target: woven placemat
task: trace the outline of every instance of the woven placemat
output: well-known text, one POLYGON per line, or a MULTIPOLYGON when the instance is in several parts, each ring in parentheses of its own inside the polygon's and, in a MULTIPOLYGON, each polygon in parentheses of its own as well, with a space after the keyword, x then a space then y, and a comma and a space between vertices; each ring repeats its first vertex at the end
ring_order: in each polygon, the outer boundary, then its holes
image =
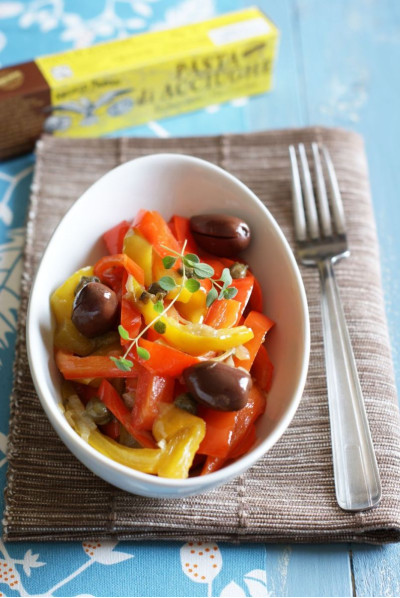
POLYGON ((400 539, 400 426, 380 278, 378 246, 371 202, 366 162, 362 140, 356 134, 336 129, 310 128, 241 135, 171 139, 108 139, 76 140, 45 138, 37 145, 37 162, 28 221, 11 414, 9 445, 9 468, 4 519, 4 537, 9 540, 75 540, 99 538, 176 540, 209 539, 222 541, 325 542, 329 541, 390 542, 400 539), (25 323, 28 295, 38 262, 51 233, 64 213, 89 185, 110 169, 130 159, 160 151, 191 154, 215 163, 237 176, 261 198, 278 221, 290 243, 293 239, 288 144, 319 140, 328 146, 336 168, 345 206, 352 257, 338 264, 336 271, 358 366, 383 485, 383 498, 380 506, 372 511, 354 514, 342 512, 336 504, 332 468, 328 411, 320 314, 318 273, 313 269, 302 269, 310 308, 312 343, 308 381, 300 407, 289 429, 271 451, 244 475, 220 488, 200 496, 176 500, 154 500, 128 494, 107 484, 87 470, 62 444, 48 422, 35 393, 28 368, 25 341, 25 323))

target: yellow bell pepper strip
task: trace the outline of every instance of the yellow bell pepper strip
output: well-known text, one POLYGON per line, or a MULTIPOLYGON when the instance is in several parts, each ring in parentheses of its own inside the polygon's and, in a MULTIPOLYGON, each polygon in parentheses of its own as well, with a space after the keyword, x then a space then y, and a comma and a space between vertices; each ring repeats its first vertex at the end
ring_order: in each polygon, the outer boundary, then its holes
POLYGON ((90 445, 104 455, 123 465, 125 465, 133 469, 147 473, 154 474, 158 473, 160 458, 162 455, 162 449, 140 448, 130 448, 120 444, 114 440, 102 434, 100 431, 96 430, 90 434, 88 441, 90 445))
POLYGON ((79 398, 75 394, 66 400, 65 417, 78 434, 95 449, 107 457, 121 464, 131 468, 145 473, 156 474, 158 470, 159 462, 162 453, 162 449, 158 448, 129 448, 103 435, 85 411, 84 407, 79 398))
POLYGON ((193 323, 202 323, 208 310, 206 304, 206 300, 207 292, 202 286, 199 290, 192 294, 191 298, 186 303, 176 302, 177 308, 181 316, 187 320, 193 323))
POLYGON ((158 466, 158 472, 159 476, 168 478, 183 479, 187 478, 195 455, 205 435, 205 423, 202 419, 174 406, 171 404, 165 404, 160 407, 159 415, 153 425, 153 435, 160 444, 165 441, 165 448, 162 453, 158 466))
MULTIPOLYGON (((162 336, 165 342, 191 355, 200 355, 212 351, 226 351, 242 344, 246 343, 252 339, 254 335, 251 329, 244 326, 240 326, 227 329, 223 328, 216 330, 208 326, 201 324, 184 325, 166 315, 158 317, 158 321, 165 325, 165 331, 162 336)), ((147 304, 141 301, 137 301, 137 306, 144 318, 146 326, 148 325, 159 315, 154 309, 154 305, 150 300, 147 304)))
POLYGON ((131 228, 127 232, 124 238, 123 245, 123 252, 141 267, 144 273, 144 283, 147 287, 152 283, 153 277, 152 271, 153 253, 153 246, 142 236, 138 232, 131 228))
POLYGON ((182 281, 182 276, 174 269, 181 260, 177 261, 174 267, 168 270, 164 267, 161 256, 154 251, 153 256, 153 280, 156 281, 160 280, 163 276, 169 276, 173 278, 176 284, 176 287, 168 292, 166 296, 167 300, 173 300, 179 294, 178 302, 183 303, 188 303, 193 295, 186 288, 180 289, 182 281))
POLYGON ((73 304, 75 297, 75 290, 80 281, 83 276, 93 276, 93 267, 87 267, 79 270, 70 276, 52 295, 50 300, 51 308, 56 320, 56 329, 54 337, 54 341, 55 347, 67 351, 83 356, 90 354, 94 349, 96 345, 96 341, 86 337, 77 330, 71 319, 73 308, 73 304))

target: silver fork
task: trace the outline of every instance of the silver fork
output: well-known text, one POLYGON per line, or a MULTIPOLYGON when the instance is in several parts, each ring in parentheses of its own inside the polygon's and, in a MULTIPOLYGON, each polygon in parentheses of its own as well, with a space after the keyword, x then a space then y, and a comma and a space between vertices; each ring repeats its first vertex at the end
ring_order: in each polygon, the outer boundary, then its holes
POLYGON ((381 484, 357 370, 334 273, 333 265, 338 259, 350 256, 347 241, 343 206, 335 171, 327 148, 312 142, 311 149, 314 161, 316 200, 305 147, 300 143, 297 149, 300 163, 299 167, 295 146, 289 146, 292 177, 293 206, 298 258, 304 265, 317 267, 320 275, 321 289, 321 303, 332 448, 336 496, 339 505, 343 510, 356 511, 368 509, 378 504, 381 497, 381 484))

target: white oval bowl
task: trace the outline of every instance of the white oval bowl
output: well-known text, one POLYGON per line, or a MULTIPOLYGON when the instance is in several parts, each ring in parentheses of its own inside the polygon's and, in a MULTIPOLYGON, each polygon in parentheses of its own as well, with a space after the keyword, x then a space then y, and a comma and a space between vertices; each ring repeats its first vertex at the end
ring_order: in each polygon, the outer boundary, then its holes
POLYGON ((27 323, 27 343, 29 362, 34 383, 42 405, 53 427, 71 452, 95 474, 112 484, 131 493, 158 498, 175 498, 204 492, 221 485, 242 473, 252 465, 278 441, 292 420, 302 395, 308 367, 310 338, 307 302, 301 277, 291 250, 275 220, 256 196, 240 181, 222 169, 208 162, 184 155, 157 154, 130 161, 110 171, 89 188, 73 205, 57 227, 41 260, 31 292, 27 323), (54 321, 51 315, 49 300, 53 291, 77 269, 93 263, 106 252, 100 235, 123 219, 131 220, 140 208, 159 211, 167 220, 174 213, 186 216, 202 213, 223 212, 238 216, 248 222, 252 231, 252 241, 244 256, 259 279, 264 292, 264 312, 277 323, 268 337, 268 350, 275 367, 273 382, 268 398, 266 411, 257 424, 257 442, 254 448, 231 465, 211 474, 182 480, 165 479, 135 471, 117 463, 99 453, 79 437, 69 425, 61 411, 60 378, 53 356, 54 321))

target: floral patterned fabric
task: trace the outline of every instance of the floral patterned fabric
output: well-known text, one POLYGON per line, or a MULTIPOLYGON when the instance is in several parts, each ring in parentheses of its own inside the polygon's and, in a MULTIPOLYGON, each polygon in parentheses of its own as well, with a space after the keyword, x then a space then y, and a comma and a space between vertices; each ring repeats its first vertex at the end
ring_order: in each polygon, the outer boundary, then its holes
MULTIPOLYGON (((268 596, 274 592, 266 578, 264 546, 242 546, 190 543, 114 543, 110 542, 6 544, 0 541, 0 596, 210 596, 268 596)), ((37 56, 88 45, 141 32, 175 26, 209 18, 217 14, 242 7, 242 3, 222 0, 104 0, 82 2, 78 0, 26 0, 0 2, 0 67, 30 60, 37 56)), ((0 481, 4 488, 7 467, 6 454, 9 409, 8 400, 12 385, 12 371, 21 269, 21 257, 24 240, 24 225, 34 162, 31 154, 0 164, 0 369, 2 392, 0 407, 0 481)), ((168 137, 179 135, 246 131, 244 112, 251 99, 241 98, 222 106, 211 106, 199 112, 154 123, 122 132, 127 135, 168 137)), ((284 575, 286 552, 283 548, 277 562, 284 575)))

